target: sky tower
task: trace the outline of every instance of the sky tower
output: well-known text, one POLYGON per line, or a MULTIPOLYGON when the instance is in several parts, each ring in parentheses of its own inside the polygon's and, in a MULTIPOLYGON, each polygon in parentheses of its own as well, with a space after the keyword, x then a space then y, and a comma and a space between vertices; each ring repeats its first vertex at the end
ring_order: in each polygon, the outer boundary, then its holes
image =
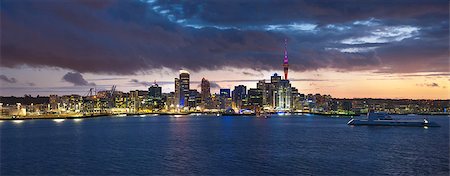
POLYGON ((288 58, 287 45, 287 39, 285 39, 285 43, 284 56, 283 66, 284 70, 284 76, 285 80, 287 80, 288 74, 288 66, 289 66, 288 62, 288 58))

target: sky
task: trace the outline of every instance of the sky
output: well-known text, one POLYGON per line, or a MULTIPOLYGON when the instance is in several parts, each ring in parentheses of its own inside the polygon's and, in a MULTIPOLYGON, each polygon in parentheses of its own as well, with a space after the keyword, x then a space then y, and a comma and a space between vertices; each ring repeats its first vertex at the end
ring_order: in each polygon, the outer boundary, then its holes
POLYGON ((269 79, 275 73, 282 75, 284 40, 288 40, 289 80, 301 93, 328 94, 338 98, 401 98, 424 99, 450 99, 449 22, 449 0, 334 0, 312 1, 308 0, 282 1, 251 0, 245 1, 230 0, 199 1, 143 0, 1 0, 0 5, 1 22, 0 55, 0 96, 10 96, 64 94, 87 94, 90 88, 105 90, 116 84, 119 91, 144 90, 155 81, 167 92, 174 91, 174 80, 181 68, 191 73, 191 88, 199 88, 200 79, 205 78, 212 82, 212 92, 218 92, 218 88, 231 88, 241 84, 254 89, 258 80, 269 79))

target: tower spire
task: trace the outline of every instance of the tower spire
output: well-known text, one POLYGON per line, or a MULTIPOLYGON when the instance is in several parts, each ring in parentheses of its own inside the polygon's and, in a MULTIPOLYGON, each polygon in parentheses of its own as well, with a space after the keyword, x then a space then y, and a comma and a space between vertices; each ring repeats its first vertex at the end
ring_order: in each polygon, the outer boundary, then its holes
POLYGON ((285 39, 285 43, 284 54, 283 66, 284 70, 284 75, 286 81, 288 77, 288 66, 289 66, 288 62, 288 58, 287 45, 287 39, 285 39))

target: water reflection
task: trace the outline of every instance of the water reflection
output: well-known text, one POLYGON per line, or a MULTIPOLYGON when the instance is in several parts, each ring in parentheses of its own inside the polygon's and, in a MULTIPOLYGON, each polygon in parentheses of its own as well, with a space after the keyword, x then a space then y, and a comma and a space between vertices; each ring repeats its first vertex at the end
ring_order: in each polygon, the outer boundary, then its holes
POLYGON ((54 122, 60 123, 64 121, 66 119, 53 119, 54 122))

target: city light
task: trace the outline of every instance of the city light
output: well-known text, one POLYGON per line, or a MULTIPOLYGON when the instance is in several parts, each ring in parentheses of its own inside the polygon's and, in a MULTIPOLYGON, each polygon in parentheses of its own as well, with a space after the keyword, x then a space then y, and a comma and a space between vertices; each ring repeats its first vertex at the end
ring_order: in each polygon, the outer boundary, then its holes
POLYGON ((74 122, 80 122, 84 119, 78 118, 74 119, 73 118, 74 122))
POLYGON ((54 122, 60 123, 65 121, 65 119, 53 119, 54 122))
POLYGON ((24 120, 14 120, 11 122, 18 124, 20 124, 24 122, 24 120))

